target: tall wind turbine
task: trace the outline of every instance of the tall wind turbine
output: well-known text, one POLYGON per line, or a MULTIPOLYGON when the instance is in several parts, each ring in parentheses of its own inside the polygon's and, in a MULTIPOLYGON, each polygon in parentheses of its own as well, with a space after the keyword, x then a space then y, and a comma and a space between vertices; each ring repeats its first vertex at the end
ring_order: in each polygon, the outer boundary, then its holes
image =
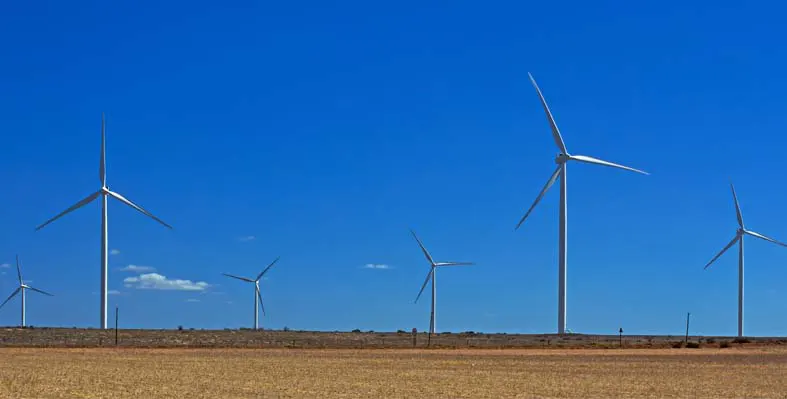
POLYGON ((584 155, 571 155, 568 151, 551 112, 541 92, 532 75, 527 73, 538 95, 551 128, 553 138, 560 152, 555 159, 557 167, 529 209, 516 226, 516 230, 520 227, 551 186, 560 178, 561 182, 560 187, 559 256, 558 319, 558 334, 564 334, 566 329, 566 317, 567 255, 567 165, 570 160, 622 169, 644 174, 649 174, 643 171, 584 155))
POLYGON ((416 304, 427 285, 431 279, 431 291, 432 297, 431 306, 430 327, 429 334, 435 334, 436 330, 436 313, 435 309, 436 305, 436 270, 438 267, 453 266, 459 266, 472 265, 475 263, 469 262, 435 262, 423 244, 412 229, 411 233, 418 243, 426 258, 430 264, 430 269, 419 293, 415 300, 416 304))
POLYGON ((24 327, 26 326, 26 313, 25 302, 26 296, 24 291, 28 289, 49 296, 54 296, 51 294, 25 284, 22 278, 19 256, 17 254, 16 259, 16 269, 17 267, 19 285, 17 289, 0 305, 0 309, 15 296, 21 293, 21 326, 24 327))
POLYGON ((35 229, 37 231, 65 215, 94 201, 96 198, 101 197, 102 203, 101 244, 101 255, 100 320, 101 328, 107 329, 107 300, 108 278, 108 218, 107 207, 108 197, 112 197, 158 222, 166 227, 171 229, 172 227, 149 212, 118 193, 109 190, 107 186, 106 170, 105 133, 105 120, 103 112, 102 115, 101 140, 99 175, 101 186, 99 190, 89 195, 59 214, 40 225, 35 229))
POLYGON ((778 241, 761 234, 745 228, 740 208, 733 184, 730 184, 734 201, 738 225, 735 237, 709 262, 705 266, 706 269, 737 242, 739 244, 738 291, 738 337, 743 337, 743 323, 744 281, 744 236, 748 235, 786 247, 787 244, 778 241))
POLYGON ((259 329, 258 316, 258 300, 260 308, 261 307, 263 315, 265 315, 265 311, 263 303, 261 296, 259 282, 261 279, 271 268, 279 259, 278 257, 270 264, 254 279, 232 275, 231 274, 223 273, 222 274, 228 277, 255 284, 254 307, 254 328, 255 330, 259 329))

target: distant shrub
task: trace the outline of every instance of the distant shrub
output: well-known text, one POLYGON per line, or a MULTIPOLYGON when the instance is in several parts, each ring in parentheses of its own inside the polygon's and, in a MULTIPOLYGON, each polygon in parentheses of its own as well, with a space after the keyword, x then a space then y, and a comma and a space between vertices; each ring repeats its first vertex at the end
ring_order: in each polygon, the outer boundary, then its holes
POLYGON ((687 348, 690 348, 695 349, 700 348, 700 344, 696 342, 688 342, 686 345, 687 348))
POLYGON ((683 348, 684 342, 682 341, 675 341, 677 342, 673 342, 672 347, 673 348, 683 348))
POLYGON ((407 333, 403 330, 399 329, 398 331, 397 329, 397 334, 405 334, 407 333))
POLYGON ((711 344, 715 343, 716 341, 716 340, 712 338, 708 338, 707 340, 706 338, 706 343, 711 344))
POLYGON ((722 348, 729 348, 730 346, 730 342, 728 341, 722 341, 719 343, 719 347, 722 348))
POLYGON ((354 333, 359 333, 362 331, 359 329, 355 329, 350 332, 354 333))
POLYGON ((462 334, 467 335, 476 335, 476 332, 472 331, 466 331, 462 334))
POLYGON ((743 344, 752 342, 750 340, 746 338, 738 337, 739 338, 735 338, 732 342, 738 344, 743 344))
POLYGON ((184 326, 180 325, 177 327, 178 331, 183 331, 183 327, 184 326))
POLYGON ((284 332, 288 332, 290 331, 289 327, 285 326, 284 325, 283 330, 284 332))
POLYGON ((373 331, 375 330, 368 330, 367 333, 371 333, 370 334, 375 332, 373 331))

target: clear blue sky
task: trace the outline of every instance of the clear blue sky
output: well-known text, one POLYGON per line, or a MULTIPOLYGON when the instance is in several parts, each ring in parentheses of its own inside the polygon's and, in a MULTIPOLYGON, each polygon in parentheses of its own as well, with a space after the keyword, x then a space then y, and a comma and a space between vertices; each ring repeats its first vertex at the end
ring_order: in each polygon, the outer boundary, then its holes
MULTIPOLYGON (((330 5, 320 2, 80 2, 8 2, 0 7, 0 149, 5 167, 0 169, 0 263, 12 263, 16 252, 23 257, 25 278, 57 297, 29 294, 28 322, 37 326, 97 326, 98 318, 100 204, 94 203, 35 233, 34 227, 98 188, 100 112, 107 112, 109 185, 176 227, 168 230, 115 201, 109 204, 110 247, 120 252, 110 257, 110 307, 121 306, 123 326, 216 328, 250 326, 253 288, 221 276, 221 272, 253 276, 278 255, 283 258, 262 284, 267 311, 262 326, 328 330, 428 328, 428 300, 412 304, 428 267, 407 229, 413 226, 438 260, 475 261, 478 266, 440 271, 437 329, 459 331, 553 332, 556 327, 558 190, 552 190, 520 231, 513 229, 554 168, 555 144, 526 72, 533 72, 552 108, 570 151, 648 170, 651 177, 585 164, 571 165, 569 179, 568 329, 579 332, 679 334, 689 310, 695 334, 736 334, 737 260, 732 251, 706 272, 701 267, 731 239, 737 226, 728 183, 735 182, 748 227, 787 241, 787 192, 783 184, 787 119, 784 5, 731 2, 588 3, 454 2, 449 3, 402 2, 386 6, 361 1, 330 5), (126 288, 123 280, 142 273, 119 270, 131 265, 153 268, 167 279, 209 283, 204 292, 126 288), (387 264, 389 269, 366 269, 365 264, 387 264)), ((747 238, 746 334, 787 336, 787 249, 747 238)), ((13 268, 0 268, 0 295, 4 298, 14 287, 13 268)), ((0 310, 0 326, 18 323, 17 300, 0 310)))

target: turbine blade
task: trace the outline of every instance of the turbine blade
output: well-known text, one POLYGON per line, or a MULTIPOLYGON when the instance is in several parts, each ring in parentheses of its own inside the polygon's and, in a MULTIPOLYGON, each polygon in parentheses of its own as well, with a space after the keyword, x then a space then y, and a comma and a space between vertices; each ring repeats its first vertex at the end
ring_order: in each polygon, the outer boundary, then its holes
POLYGON ((565 144, 561 135, 551 112, 541 91, 533 77, 532 74, 528 73, 530 79, 532 84, 536 90, 538 94, 545 113, 549 122, 552 131, 552 135, 555 143, 562 153, 567 155, 568 153, 565 144))
POLYGON ((709 262, 705 265, 704 269, 706 269, 731 247, 740 239, 741 239, 741 236, 737 235, 709 262))
POLYGON ((441 263, 436 263, 435 266, 464 266, 475 265, 475 263, 471 262, 439 262, 441 263))
POLYGON ((259 301, 262 313, 264 315, 266 314, 263 302, 259 288, 258 286, 256 290, 257 292, 257 294, 259 301))
POLYGON ((606 166, 627 170, 639 173, 646 175, 650 175, 647 172, 633 168, 610 162, 588 156, 578 155, 571 155, 570 159, 592 164, 596 164, 606 166))
POLYGON ((523 224, 526 219, 543 197, 549 189, 555 182, 559 176, 561 169, 564 165, 559 165, 553 173, 550 178, 542 189, 534 202, 516 226, 515 230, 519 228, 523 224))
POLYGON ((91 202, 98 197, 101 193, 101 191, 97 191, 78 202, 56 216, 48 220, 44 223, 40 225, 36 228, 36 232, 39 230, 63 216, 91 202))
POLYGON ((257 276, 256 281, 259 281, 268 270, 275 264, 276 264, 280 257, 278 257, 270 264, 257 276))
POLYGON ((434 271, 434 267, 431 267, 429 272, 427 275, 426 279, 423 284, 422 287, 417 296, 414 303, 418 303, 417 302, 427 285, 434 271))
POLYGON ((781 242, 774 239, 761 234, 750 230, 744 230, 745 233, 764 240, 767 241, 777 244, 784 247, 787 247, 787 244, 781 242))
POLYGON ((18 287, 1 305, 0 303, 0 308, 1 308, 16 295, 20 292, 21 288, 22 287, 18 287))
POLYGON ((254 283, 255 281, 251 279, 243 277, 241 277, 225 273, 221 273, 226 276, 248 282, 254 283))
POLYGON ((49 296, 54 296, 54 295, 39 289, 30 286, 26 286, 28 287, 26 288, 40 293, 49 296))
POLYGON ((116 192, 108 191, 109 195, 110 195, 124 203, 130 207, 149 217, 163 225, 168 228, 172 229, 172 226, 171 226, 155 216, 146 210, 135 204, 126 198, 116 192))
POLYGON ((19 256, 17 254, 16 257, 16 266, 18 274, 18 278, 20 286, 23 284, 23 280, 22 276, 21 271, 19 256))
POLYGON ((99 175, 102 187, 106 187, 106 171, 105 136, 105 116, 103 112, 102 113, 101 138, 101 149, 100 158, 99 175))
POLYGON ((730 184, 734 200, 736 212, 737 219, 740 227, 744 229, 744 225, 742 215, 737 197, 734 187, 731 182, 731 184, 730 184))
POLYGON ((430 263, 432 265, 436 264, 433 260, 433 259, 425 247, 412 229, 410 231, 418 243, 426 258, 430 263))

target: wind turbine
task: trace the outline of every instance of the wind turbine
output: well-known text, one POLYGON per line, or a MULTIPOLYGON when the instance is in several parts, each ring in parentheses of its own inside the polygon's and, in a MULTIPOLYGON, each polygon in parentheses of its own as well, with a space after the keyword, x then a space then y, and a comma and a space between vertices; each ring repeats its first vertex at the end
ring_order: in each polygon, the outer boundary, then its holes
POLYGON ((567 165, 570 160, 622 169, 648 175, 647 172, 584 155, 571 155, 568 151, 551 112, 541 92, 532 75, 528 73, 531 82, 537 92, 551 128, 553 138, 560 152, 555 159, 557 167, 529 209, 517 224, 516 229, 520 227, 552 185, 560 178, 561 182, 560 188, 559 245, 558 327, 558 334, 564 334, 566 327, 567 246, 567 165))
POLYGON ((17 289, 0 305, 0 309, 15 296, 21 293, 21 326, 24 327, 26 326, 26 313, 25 302, 26 296, 24 291, 28 289, 49 296, 54 296, 51 294, 43 291, 36 288, 30 286, 24 283, 22 277, 19 257, 17 254, 16 259, 16 269, 17 267, 19 285, 17 289))
POLYGON ((430 327, 429 334, 435 334, 436 330, 436 313, 435 309, 436 305, 436 270, 438 267, 453 266, 458 266, 475 265, 471 262, 435 262, 423 244, 412 229, 410 230, 424 254, 430 265, 430 269, 419 293, 415 300, 416 304, 427 285, 431 279, 431 291, 432 297, 431 306, 430 327))
POLYGON ((90 203, 101 196, 102 204, 101 243, 101 257, 100 318, 101 328, 107 329, 107 300, 108 278, 108 218, 107 207, 108 197, 112 197, 156 221, 168 228, 172 229, 172 227, 141 207, 119 194, 108 189, 106 175, 105 126, 105 120, 103 112, 102 114, 101 143, 99 171, 99 175, 101 186, 99 190, 89 195, 59 214, 40 225, 35 229, 37 231, 65 215, 90 203))
POLYGON ((259 329, 258 316, 258 300, 260 308, 261 307, 263 315, 265 315, 265 311, 263 303, 261 296, 259 282, 261 279, 268 271, 279 259, 278 257, 270 264, 254 279, 232 275, 231 274, 223 273, 222 274, 229 277, 251 283, 255 284, 254 307, 254 328, 255 330, 259 329))
POLYGON ((706 269, 720 257, 724 253, 737 242, 739 245, 738 290, 738 337, 743 337, 743 329, 744 275, 744 236, 748 235, 786 247, 787 244, 778 241, 761 234, 745 228, 740 208, 734 187, 731 183, 730 185, 734 201, 738 225, 735 237, 709 262, 705 265, 704 269, 706 269))

